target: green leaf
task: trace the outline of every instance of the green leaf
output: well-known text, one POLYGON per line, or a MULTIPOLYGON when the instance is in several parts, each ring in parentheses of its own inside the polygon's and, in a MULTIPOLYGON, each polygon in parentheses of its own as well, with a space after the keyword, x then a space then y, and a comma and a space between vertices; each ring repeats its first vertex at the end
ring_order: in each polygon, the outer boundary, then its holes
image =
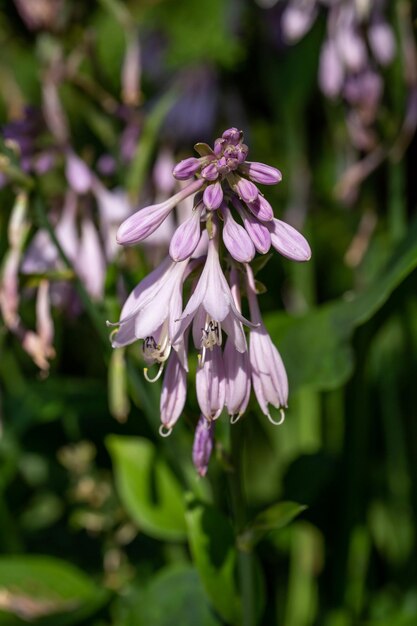
POLYGON ((208 144, 201 142, 199 142, 194 145, 194 149, 200 156, 201 157, 210 156, 214 154, 212 149, 208 144))
POLYGON ((227 519, 217 510, 196 500, 190 493, 187 497, 187 508, 186 517, 190 547, 192 555, 203 585, 215 609, 226 622, 233 624, 241 624, 241 609, 240 600, 236 584, 235 570, 237 561, 237 552, 235 546, 234 534, 231 526, 227 519))
POLYGON ((181 486, 163 459, 157 456, 156 448, 152 442, 143 438, 117 436, 113 435, 107 438, 107 445, 113 461, 117 491, 124 505, 131 516, 145 533, 157 539, 177 541, 186 537, 185 511, 181 486))
POLYGON ((238 542, 242 549, 252 549, 268 532, 281 529, 288 525, 292 520, 303 512, 308 507, 297 503, 289 501, 285 501, 272 505, 260 513, 256 517, 244 532, 238 537, 238 542))
POLYGON ((352 373, 354 362, 350 341, 355 328, 369 320, 384 304, 398 285, 417 267, 417 222, 415 222, 405 240, 391 257, 384 272, 363 292, 353 297, 348 301, 340 301, 318 308, 302 318, 292 319, 285 315, 272 315, 266 316, 265 322, 273 340, 279 347, 288 371, 292 392, 298 387, 306 385, 318 390, 327 390, 336 388, 344 383, 352 373))
POLYGON ((186 565, 177 565, 164 568, 155 576, 144 590, 137 587, 132 588, 125 596, 120 599, 115 621, 119 626, 172 626, 172 624, 178 624, 182 626, 220 626, 220 622, 211 611, 203 588, 197 573, 193 567, 186 565))
POLYGON ((108 598, 108 592, 98 587, 82 572, 70 564, 50 557, 29 555, 25 556, 0 557, 0 623, 9 626, 24 624, 28 622, 45 625, 57 626, 77 623, 91 615, 101 607, 108 598))

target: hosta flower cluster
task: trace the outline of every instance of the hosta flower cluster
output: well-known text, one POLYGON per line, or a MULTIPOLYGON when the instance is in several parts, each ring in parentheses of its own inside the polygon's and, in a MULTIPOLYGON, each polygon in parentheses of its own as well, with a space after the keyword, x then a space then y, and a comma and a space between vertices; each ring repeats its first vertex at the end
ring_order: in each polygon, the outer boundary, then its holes
POLYGON ((370 150, 375 144, 375 132, 372 127, 378 115, 384 87, 381 69, 392 62, 395 52, 395 40, 393 31, 386 17, 387 5, 386 0, 363 0, 355 2, 351 0, 290 0, 284 11, 282 26, 284 35, 289 42, 296 42, 307 33, 317 16, 320 4, 328 8, 326 37, 321 49, 319 68, 319 84, 324 94, 331 99, 343 97, 348 106, 347 124, 351 140, 356 147, 363 150, 370 150))
POLYGON ((193 343, 198 353, 196 388, 201 415, 196 431, 193 454, 194 462, 200 474, 205 474, 213 444, 214 422, 225 408, 234 423, 247 409, 252 386, 261 410, 274 423, 282 423, 288 396, 287 375, 281 358, 263 324, 258 302, 255 280, 250 264, 256 253, 265 254, 272 246, 285 257, 297 261, 308 261, 311 253, 307 241, 294 228, 274 217, 272 208, 257 185, 271 185, 281 181, 281 173, 275 167, 247 160, 248 148, 243 142, 243 132, 231 127, 215 142, 212 149, 206 144, 197 144, 195 148, 200 157, 184 159, 174 167, 173 174, 178 181, 187 181, 180 191, 164 202, 141 209, 122 223, 117 234, 117 241, 123 245, 132 245, 143 241, 158 229, 178 204, 186 198, 193 196, 192 214, 176 228, 170 243, 169 254, 157 268, 137 285, 126 301, 112 337, 112 346, 118 348, 142 339, 143 356, 146 362, 145 376, 150 383, 163 376, 160 406, 162 435, 168 435, 180 417, 186 401, 189 345, 193 343), (242 314, 241 293, 247 294, 249 319, 242 314), (270 414, 270 405, 281 412, 277 420, 270 414), (184 302, 185 292, 189 299, 184 302))

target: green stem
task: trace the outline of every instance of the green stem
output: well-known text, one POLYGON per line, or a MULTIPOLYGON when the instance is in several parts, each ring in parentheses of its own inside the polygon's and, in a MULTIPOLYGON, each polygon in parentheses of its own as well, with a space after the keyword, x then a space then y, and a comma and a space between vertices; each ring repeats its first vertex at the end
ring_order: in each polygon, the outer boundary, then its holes
MULTIPOLYGON (((241 441, 242 425, 234 425, 230 429, 232 470, 229 475, 229 486, 231 497, 234 521, 235 531, 237 538, 243 531, 246 524, 246 510, 241 478, 241 453, 243 441, 241 441)), ((254 564, 252 551, 248 549, 243 550, 237 543, 238 557, 238 565, 242 606, 242 626, 252 626, 256 625, 255 608, 254 564)))

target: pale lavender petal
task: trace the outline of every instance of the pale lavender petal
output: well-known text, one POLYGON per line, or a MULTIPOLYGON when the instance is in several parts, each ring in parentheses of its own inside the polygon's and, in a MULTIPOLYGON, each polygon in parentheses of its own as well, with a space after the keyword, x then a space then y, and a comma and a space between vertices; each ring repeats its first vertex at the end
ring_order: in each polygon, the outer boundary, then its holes
POLYGON ((243 133, 236 128, 234 127, 233 127, 223 132, 222 137, 227 142, 233 145, 237 145, 242 139, 243 137, 243 133))
POLYGON ((164 202, 144 208, 136 212, 121 224, 117 233, 117 240, 120 245, 132 245, 141 241, 147 237, 158 228, 177 204, 185 198, 199 190, 205 182, 201 179, 192 182, 179 192, 164 202))
POLYGON ((334 98, 339 95, 342 89, 345 77, 345 71, 333 40, 327 40, 323 45, 321 49, 319 67, 319 85, 324 94, 330 98, 334 98))
POLYGON ((238 195, 244 202, 249 203, 254 203, 258 199, 259 191, 257 187, 250 181, 244 178, 236 176, 235 179, 236 181, 233 186, 234 189, 238 195))
POLYGON ((79 250, 75 262, 75 268, 82 281, 83 281, 88 292, 93 299, 100 300, 103 295, 106 270, 106 265, 102 248, 97 231, 91 219, 83 218, 81 225, 81 238, 79 250))
POLYGON ((194 439, 192 456, 194 465, 198 473, 202 477, 206 475, 213 448, 214 440, 214 428, 215 424, 211 421, 209 422, 204 416, 200 416, 196 429, 194 439))
POLYGON ((247 203, 247 205, 250 210, 259 220, 267 222, 271 221, 274 217, 273 210, 269 202, 261 195, 259 195, 255 202, 247 203))
POLYGON ((210 420, 217 419, 221 413, 225 404, 226 386, 224 371, 223 357, 220 346, 216 346, 211 350, 207 350, 206 353, 204 363, 202 367, 198 367, 196 375, 196 383, 197 397, 200 409, 205 417, 210 420))
POLYGON ((369 26, 367 33, 371 49, 375 58, 379 64, 384 66, 389 64, 394 59, 396 45, 393 32, 389 24, 381 20, 379 20, 369 26))
POLYGON ((181 161, 174 167, 173 172, 173 176, 179 180, 186 180, 193 177, 196 172, 200 169, 201 165, 201 159, 193 157, 191 157, 181 161))
POLYGON ((196 312, 193 320, 192 333, 194 345, 197 350, 200 350, 202 346, 202 337, 206 322, 206 318, 207 314, 203 307, 200 305, 196 312))
POLYGON ((272 404, 275 408, 286 407, 288 400, 288 381, 284 365, 278 351, 272 342, 264 327, 262 325, 259 329, 250 330, 249 351, 253 385, 256 397, 261 409, 265 415, 269 415, 268 404, 272 404))
POLYGON ((193 212, 192 216, 180 225, 176 230, 171 240, 169 251, 171 258, 175 261, 181 261, 191 256, 199 243, 201 230, 200 225, 201 209, 195 208, 193 212))
POLYGON ((224 353, 224 362, 226 382, 226 399, 225 403, 227 407, 229 415, 242 415, 245 411, 249 402, 251 386, 251 379, 249 355, 247 351, 238 353, 232 340, 229 338, 226 343, 224 353))
POLYGON ((275 218, 272 223, 267 225, 270 229, 271 239, 273 247, 284 256, 289 259, 302 262, 307 261, 311 258, 311 250, 309 245, 305 238, 294 228, 288 224, 275 218))
POLYGON ((217 179, 219 175, 217 167, 215 163, 210 163, 210 164, 206 166, 201 170, 201 176, 207 180, 212 181, 217 179))
POLYGON ((67 180, 72 189, 79 194, 85 194, 90 190, 92 183, 92 174, 86 163, 73 152, 69 151, 66 157, 66 167, 65 171, 67 180))
POLYGON ((152 175, 155 186, 158 191, 159 192, 166 195, 170 195, 173 191, 175 187, 175 181, 173 177, 174 158, 171 150, 163 147, 159 152, 153 168, 152 175))
POLYGON ((210 210, 214 210, 219 208, 223 200, 223 191, 220 181, 210 185, 204 190, 203 198, 203 202, 206 208, 210 210))
POLYGON ((222 322, 222 328, 226 333, 230 339, 233 343, 237 351, 242 353, 247 350, 247 345, 245 331, 244 333, 242 322, 236 319, 231 312, 222 322))
POLYGON ((122 309, 120 317, 120 323, 123 324, 133 317, 139 310, 155 297, 156 294, 169 277, 172 269, 173 263, 170 257, 166 257, 158 267, 149 274, 136 286, 127 299, 122 309))
POLYGON ((239 167, 239 171, 248 176, 253 181, 261 184, 270 185, 279 183, 282 179, 282 174, 277 168, 258 162, 250 162, 246 161, 239 167))
POLYGON ((244 226, 252 241, 257 251, 262 254, 267 253, 271 245, 271 238, 270 233, 266 225, 261 222, 250 213, 244 209, 243 205, 236 199, 234 199, 233 203, 243 221, 244 226))
POLYGON ((312 0, 308 5, 305 3, 292 3, 288 5, 282 16, 282 27, 283 33, 287 41, 291 43, 294 43, 301 39, 310 29, 316 17, 317 13, 316 5, 312 0))
MULTIPOLYGON (((170 270, 169 275, 165 281, 161 283, 158 291, 154 293, 152 300, 148 300, 146 304, 141 306, 137 313, 135 325, 135 330, 137 338, 143 338, 154 335, 157 328, 159 328, 166 319, 170 319, 171 313, 171 302, 175 292, 176 295, 179 287, 182 283, 182 279, 187 265, 187 261, 174 263, 170 270)), ((179 313, 179 311, 175 311, 175 315, 179 313)))
POLYGON ((251 261, 255 255, 255 248, 251 239, 245 229, 234 220, 228 207, 223 204, 222 207, 222 212, 224 219, 224 225, 222 233, 224 243, 231 256, 237 261, 242 263, 251 261))
POLYGON ((164 426, 169 429, 173 427, 181 415, 185 404, 187 389, 186 372, 182 366, 175 352, 171 352, 165 372, 162 387, 160 402, 160 411, 161 421, 164 426))

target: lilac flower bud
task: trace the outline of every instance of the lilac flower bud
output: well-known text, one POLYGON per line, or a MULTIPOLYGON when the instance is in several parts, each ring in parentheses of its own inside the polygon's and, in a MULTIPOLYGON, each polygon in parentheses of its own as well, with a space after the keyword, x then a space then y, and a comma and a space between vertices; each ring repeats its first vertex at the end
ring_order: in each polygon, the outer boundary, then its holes
MULTIPOLYGON (((272 404, 277 409, 287 407, 288 393, 288 381, 284 365, 277 349, 273 343, 263 324, 256 295, 253 273, 249 265, 247 265, 247 292, 252 322, 258 323, 258 326, 250 330, 249 347, 249 354, 252 376, 252 382, 257 400, 261 409, 271 422, 275 423, 268 410, 268 404, 272 404)), ((283 423, 283 412, 279 423, 283 423)))
MULTIPOLYGON (((226 382, 226 405, 232 420, 236 421, 245 411, 249 402, 251 386, 251 377, 249 356, 245 337, 245 351, 238 351, 231 336, 229 336, 226 342, 224 353, 224 362, 226 382)), ((231 291, 236 307, 240 312, 241 306, 238 275, 237 271, 234 267, 230 273, 231 291)))
POLYGON ((214 153, 218 158, 222 155, 224 147, 227 143, 225 139, 219 138, 215 140, 214 147, 214 153))
POLYGON ((85 194, 90 190, 92 183, 92 176, 90 171, 85 162, 72 152, 67 152, 66 169, 65 171, 67 180, 72 189, 79 194, 85 194))
POLYGON ((218 178, 219 173, 216 164, 212 163, 210 163, 210 164, 206 166, 201 170, 201 174, 203 178, 210 181, 215 180, 218 178))
POLYGON ((196 377, 196 386, 198 403, 204 417, 209 420, 216 420, 222 412, 225 402, 226 386, 225 379, 223 359, 221 348, 216 344, 210 349, 206 350, 204 362, 197 370, 196 377))
POLYGON ((206 475, 210 458, 212 453, 214 440, 214 422, 209 422, 204 416, 200 416, 196 429, 194 439, 192 456, 193 458, 193 463, 198 473, 202 477, 206 475))
POLYGON ((314 2, 310 2, 308 6, 304 2, 301 6, 301 3, 293 3, 288 5, 282 16, 282 28, 285 39, 289 42, 294 43, 300 40, 310 29, 317 15, 317 8, 314 2))
POLYGON ((173 175, 176 179, 181 180, 186 180, 194 176, 195 173, 200 169, 201 165, 201 159, 191 157, 181 161, 174 167, 173 171, 173 175))
POLYGON ((238 195, 244 202, 248 203, 252 203, 256 201, 259 195, 259 191, 257 187, 251 182, 244 178, 236 176, 233 186, 234 189, 238 195))
POLYGON ((272 207, 268 201, 261 195, 259 195, 255 202, 247 203, 248 207, 255 217, 264 222, 268 222, 272 220, 274 216, 272 207))
POLYGON ((244 228, 235 221, 228 207, 224 203, 222 206, 222 213, 224 218, 223 237, 224 244, 231 255, 237 261, 242 263, 251 261, 255 255, 255 247, 250 237, 244 228))
POLYGON ((210 185, 204 190, 203 198, 203 202, 207 209, 214 210, 219 208, 223 200, 223 190, 219 181, 215 183, 210 185))
POLYGON ((241 165, 239 169, 244 175, 249 177, 251 180, 261 184, 270 185, 279 183, 282 179, 282 175, 279 170, 271 166, 262 163, 254 162, 246 162, 241 165))
POLYGON ((254 217, 252 214, 245 210, 239 199, 233 199, 233 203, 239 214, 243 222, 244 226, 252 241, 257 251, 262 254, 267 253, 271 245, 271 236, 267 226, 254 217))
POLYGON ((249 355, 248 351, 242 353, 237 351, 233 342, 229 337, 226 342, 224 353, 224 362, 226 382, 226 404, 228 412, 231 417, 236 416, 241 416, 245 412, 249 402, 251 387, 251 377, 249 355))
POLYGON ((334 98, 340 94, 343 84, 345 76, 344 68, 337 52, 335 44, 332 40, 328 40, 323 44, 320 55, 319 72, 319 84, 322 91, 328 98, 334 98))
POLYGON ((160 401, 161 422, 165 428, 170 429, 174 426, 181 415, 185 404, 187 388, 186 371, 182 366, 176 352, 172 351, 168 362, 164 376, 160 401))
POLYGON ((199 243, 201 230, 200 227, 200 222, 202 205, 200 205, 194 209, 191 217, 181 224, 176 230, 171 240, 169 251, 171 258, 175 261, 181 261, 191 256, 199 243))
POLYGON ((288 224, 275 218, 268 226, 270 231, 272 244, 274 248, 284 256, 289 259, 302 262, 307 261, 311 258, 311 250, 309 245, 305 238, 294 228, 288 224))
POLYGON ((175 181, 173 178, 173 168, 174 162, 172 153, 168 148, 160 150, 153 168, 153 180, 156 188, 160 193, 168 195, 172 193, 175 187, 175 181))
POLYGON ((83 281, 88 292, 94 300, 101 300, 103 295, 106 270, 106 264, 97 230, 91 218, 86 217, 82 220, 81 227, 81 239, 79 249, 74 264, 78 274, 83 281))
POLYGON ((118 243, 122 245, 133 245, 145 239, 159 227, 177 204, 200 189, 204 185, 204 180, 200 179, 192 182, 179 192, 164 202, 141 209, 132 215, 120 225, 116 238, 118 243))
POLYGON ((240 131, 236 128, 233 127, 223 132, 222 137, 222 138, 226 140, 226 142, 230 143, 233 145, 237 145, 242 139, 243 135, 242 131, 240 131))
POLYGON ((393 59, 395 52, 395 41, 392 29, 390 27, 387 23, 381 20, 379 20, 369 26, 368 31, 368 37, 370 46, 374 56, 380 65, 384 66, 389 64, 393 59))

